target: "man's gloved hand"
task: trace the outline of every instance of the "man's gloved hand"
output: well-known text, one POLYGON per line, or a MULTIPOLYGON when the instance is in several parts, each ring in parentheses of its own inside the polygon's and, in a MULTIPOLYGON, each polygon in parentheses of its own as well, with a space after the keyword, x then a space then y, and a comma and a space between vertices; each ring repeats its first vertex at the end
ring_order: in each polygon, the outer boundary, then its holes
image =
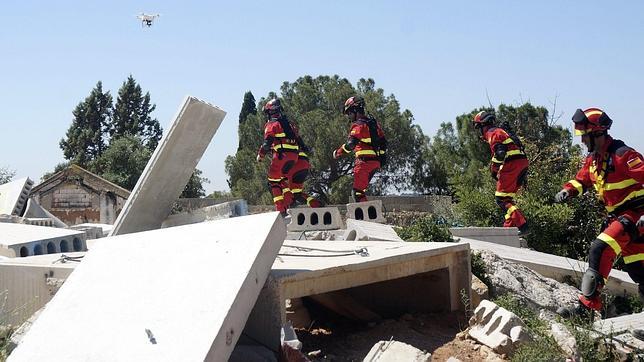
POLYGON ((560 203, 566 200, 570 197, 570 194, 568 190, 564 189, 560 190, 555 196, 555 202, 560 203))
POLYGON ((491 176, 494 180, 498 180, 498 175, 499 167, 495 167, 495 164, 491 164, 490 167, 490 172, 491 176))
POLYGON ((637 222, 636 225, 639 228, 644 228, 644 215, 642 215, 637 222))
POLYGON ((256 157, 256 161, 259 162, 261 162, 263 158, 263 155, 259 153, 258 153, 256 157))
POLYGON ((343 152, 344 151, 340 148, 338 149, 336 149, 333 154, 333 158, 336 159, 340 158, 342 156, 343 152))

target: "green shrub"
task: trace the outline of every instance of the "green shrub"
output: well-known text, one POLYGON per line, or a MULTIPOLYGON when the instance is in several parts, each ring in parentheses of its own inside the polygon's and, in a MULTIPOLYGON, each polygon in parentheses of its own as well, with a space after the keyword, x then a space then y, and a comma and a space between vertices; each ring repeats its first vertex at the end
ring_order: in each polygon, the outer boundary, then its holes
POLYGON ((397 228, 396 231, 401 238, 406 241, 421 241, 444 242, 452 242, 454 240, 445 222, 441 219, 431 214, 429 214, 416 220, 409 226, 397 228))
POLYGON ((490 292, 492 291, 492 283, 487 273, 486 265, 481 256, 480 253, 476 253, 472 252, 471 255, 471 272, 485 284, 487 285, 490 292))

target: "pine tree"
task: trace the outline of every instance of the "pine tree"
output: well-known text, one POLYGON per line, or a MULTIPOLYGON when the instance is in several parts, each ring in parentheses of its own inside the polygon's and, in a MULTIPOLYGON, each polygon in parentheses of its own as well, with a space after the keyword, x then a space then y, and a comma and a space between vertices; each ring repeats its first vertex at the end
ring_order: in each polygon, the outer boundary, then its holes
POLYGON ((141 88, 131 75, 123 83, 118 92, 118 96, 114 108, 114 116, 109 128, 109 133, 111 138, 110 142, 126 135, 130 135, 139 137, 147 148, 153 151, 156 147, 162 135, 162 129, 157 119, 150 116, 157 106, 151 103, 149 91, 143 95, 141 88))
MULTIPOLYGON (((240 125, 245 122, 249 115, 256 115, 257 113, 256 101, 251 91, 247 91, 244 95, 243 103, 242 106, 239 117, 239 123, 240 125)), ((242 138, 240 133, 239 139, 238 152, 242 147, 242 138)))
POLYGON ((59 144, 64 154, 65 159, 84 167, 90 162, 101 156, 105 150, 105 142, 103 133, 107 125, 111 122, 112 114, 112 97, 109 92, 103 92, 102 86, 102 82, 98 81, 97 85, 86 99, 78 104, 72 113, 74 117, 72 122, 66 134, 66 138, 61 139, 59 144))

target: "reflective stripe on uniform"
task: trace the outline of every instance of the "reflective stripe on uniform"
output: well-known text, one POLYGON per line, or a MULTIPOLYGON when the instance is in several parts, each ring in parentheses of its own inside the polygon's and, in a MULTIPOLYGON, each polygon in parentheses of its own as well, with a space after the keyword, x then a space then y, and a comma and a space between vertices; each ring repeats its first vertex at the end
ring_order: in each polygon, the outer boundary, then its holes
POLYGON ((355 155, 357 156, 355 157, 366 155, 376 155, 376 152, 373 150, 359 150, 361 151, 356 151, 355 155))
POLYGON ((617 241, 613 238, 607 234, 603 233, 601 233, 597 238, 603 241, 609 245, 612 248, 616 255, 619 255, 621 252, 621 248, 617 241))
POLYGON ((276 151, 281 148, 284 149, 298 150, 299 148, 299 146, 298 145, 284 144, 278 144, 274 146, 273 145, 273 150, 277 150, 276 151))
POLYGON ((579 130, 575 129, 575 135, 578 136, 584 135, 589 132, 586 130, 579 130))
POLYGON ((277 138, 282 138, 286 137, 286 134, 284 133, 278 133, 273 136, 277 138))
POLYGON ((512 139, 510 138, 507 139, 502 142, 502 143, 508 145, 506 144, 514 143, 512 139))
POLYGON ((299 152, 299 154, 297 155, 304 157, 308 157, 308 155, 304 152, 299 152))
POLYGON ((271 178, 268 178, 268 181, 271 182, 279 182, 283 179, 279 178, 275 179, 271 178))
POLYGON ((495 192, 495 196, 504 197, 512 197, 516 196, 516 193, 508 193, 497 191, 495 192))
POLYGON ((382 150, 381 151, 380 149, 379 154, 382 155, 386 154, 386 151, 382 150))
POLYGON ((606 211, 611 212, 626 202, 632 199, 642 196, 644 196, 644 189, 640 189, 642 190, 633 191, 620 202, 614 205, 608 206, 606 206, 606 211))
POLYGON ((519 155, 523 155, 524 153, 520 150, 511 150, 506 153, 506 157, 510 156, 519 155))
POLYGON ((641 254, 637 254, 626 256, 623 257, 625 265, 626 264, 628 264, 639 261, 643 261, 644 259, 644 253, 639 253, 641 254))
POLYGON ((580 195, 583 193, 583 185, 579 182, 576 180, 570 180, 569 183, 573 186, 574 186, 576 190, 577 190, 580 195))
POLYGON ((516 210, 517 210, 517 207, 513 205, 513 206, 508 209, 505 215, 505 218, 506 220, 511 218, 512 213, 516 210))
POLYGON ((363 138, 359 139, 361 142, 366 143, 371 143, 371 139, 370 137, 368 138, 363 138))
POLYGON ((273 197, 273 202, 275 203, 279 201, 283 201, 284 199, 285 198, 281 195, 279 196, 273 197))
POLYGON ((350 153, 350 150, 347 149, 344 143, 341 148, 342 148, 344 152, 349 153, 350 153))
POLYGON ((291 189, 290 191, 293 193, 301 193, 302 191, 302 189, 291 189))
POLYGON ((612 190, 623 189, 639 183, 636 180, 631 178, 632 179, 627 179, 620 182, 612 183, 608 183, 604 184, 604 190, 612 190))
POLYGON ((493 157, 491 161, 491 162, 499 164, 502 164, 503 162, 504 161, 500 161, 495 157, 493 157))
POLYGON ((291 189, 289 188, 283 188, 282 191, 284 193, 291 192, 291 189))

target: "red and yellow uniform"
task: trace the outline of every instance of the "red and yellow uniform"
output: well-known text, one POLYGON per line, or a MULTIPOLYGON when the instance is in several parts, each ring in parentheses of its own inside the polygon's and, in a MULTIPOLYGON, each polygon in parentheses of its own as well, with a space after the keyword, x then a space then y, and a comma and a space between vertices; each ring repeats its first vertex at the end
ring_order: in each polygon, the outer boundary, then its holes
POLYGON ((360 202, 367 201, 366 193, 369 183, 377 170, 381 168, 381 160, 385 160, 386 154, 387 142, 384 133, 376 120, 363 117, 352 122, 347 142, 335 151, 335 155, 340 155, 354 152, 356 157, 353 171, 354 175, 353 190, 355 201, 360 202))
POLYGON ((514 199, 520 187, 525 184, 527 176, 528 166, 528 161, 526 156, 521 148, 505 130, 499 127, 490 126, 484 130, 483 136, 489 145, 493 156, 491 160, 490 169, 493 177, 497 180, 495 196, 496 203, 504 210, 505 216, 504 227, 516 227, 522 230, 526 224, 526 220, 524 216, 517 206, 514 199))
POLYGON ((283 117, 279 119, 271 119, 266 122, 264 133, 264 141, 258 152, 258 159, 262 158, 269 152, 273 153, 267 177, 269 186, 272 194, 274 203, 277 211, 285 212, 292 200, 292 194, 289 188, 288 181, 292 176, 292 170, 298 159, 299 147, 287 119, 283 117))
POLYGON ((309 173, 310 165, 308 155, 305 151, 301 150, 298 155, 298 159, 293 168, 289 182, 290 190, 293 195, 293 200, 304 203, 313 208, 321 207, 322 203, 315 198, 307 194, 304 190, 304 183, 309 173))
MULTIPOLYGON (((622 255, 625 265, 624 269, 640 287, 640 294, 644 297, 644 229, 635 225, 644 212, 644 159, 640 153, 607 135, 607 141, 599 152, 591 152, 586 158, 582 168, 577 173, 575 177, 563 186, 570 196, 580 195, 593 186, 600 201, 604 204, 609 216, 607 226, 591 245, 589 257, 589 270, 599 274, 603 279, 607 278, 617 255, 622 255)), ((588 293, 585 299, 579 298, 587 307, 598 309, 602 306, 595 293, 588 293)), ((598 280, 599 290, 604 280, 598 280)))

